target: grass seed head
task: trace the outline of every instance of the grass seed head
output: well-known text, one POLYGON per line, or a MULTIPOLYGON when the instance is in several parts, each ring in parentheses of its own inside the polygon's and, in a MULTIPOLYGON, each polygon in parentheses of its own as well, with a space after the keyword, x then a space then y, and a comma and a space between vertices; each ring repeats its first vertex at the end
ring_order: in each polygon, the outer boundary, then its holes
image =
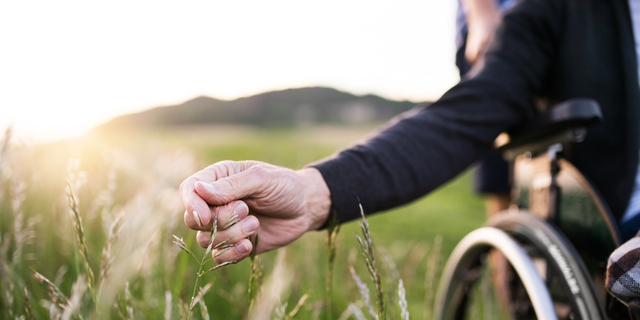
POLYGON ((32 269, 31 268, 33 278, 47 287, 49 296, 51 301, 63 309, 66 309, 69 305, 69 300, 61 290, 52 282, 41 274, 32 269))
POLYGON ((188 249, 186 244, 184 243, 183 239, 179 237, 174 234, 172 234, 172 236, 174 239, 172 242, 177 245, 180 249, 184 251, 193 257, 197 259, 197 257, 188 249))
POLYGON ((403 283, 404 282, 400 279, 398 283, 398 290, 399 304, 401 311, 401 319, 404 320, 409 320, 409 315, 408 306, 406 298, 406 294, 405 289, 403 283))

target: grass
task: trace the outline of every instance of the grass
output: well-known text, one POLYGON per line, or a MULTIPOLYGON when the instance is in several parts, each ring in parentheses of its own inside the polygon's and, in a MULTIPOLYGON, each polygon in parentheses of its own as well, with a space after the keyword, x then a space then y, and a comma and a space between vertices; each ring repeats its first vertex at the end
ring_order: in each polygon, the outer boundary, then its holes
MULTIPOLYGON (((190 316, 194 319, 220 318, 231 319, 256 318, 259 310, 267 310, 271 316, 283 319, 330 319, 371 317, 361 301, 357 284, 352 278, 349 266, 358 274, 369 274, 366 261, 358 256, 359 244, 353 235, 362 231, 356 221, 340 226, 340 232, 312 232, 286 248, 286 252, 275 251, 208 273, 202 272, 213 268, 199 265, 211 256, 195 242, 195 233, 187 229, 182 222, 183 206, 177 192, 178 185, 184 178, 208 164, 225 159, 240 160, 255 159, 295 168, 323 157, 365 135, 370 128, 315 128, 280 130, 262 130, 231 127, 214 127, 170 130, 143 130, 113 134, 108 138, 96 134, 77 140, 37 146, 2 145, 0 156, 0 318, 46 319, 60 317, 92 319, 181 319, 190 316), (194 264, 191 256, 172 243, 172 233, 182 238, 181 245, 197 257, 207 256, 194 264), (67 183, 66 167, 69 159, 81 159, 72 170, 74 178, 67 183), (278 297, 270 296, 267 292, 278 292, 278 297)), ((430 319, 428 303, 432 298, 439 269, 444 259, 463 235, 481 225, 484 220, 484 207, 481 200, 473 196, 469 187, 470 177, 467 173, 428 197, 389 212, 368 216, 369 236, 386 249, 384 255, 375 247, 380 280, 375 295, 382 293, 387 299, 386 316, 390 319, 405 319, 409 313, 413 319, 430 319)))

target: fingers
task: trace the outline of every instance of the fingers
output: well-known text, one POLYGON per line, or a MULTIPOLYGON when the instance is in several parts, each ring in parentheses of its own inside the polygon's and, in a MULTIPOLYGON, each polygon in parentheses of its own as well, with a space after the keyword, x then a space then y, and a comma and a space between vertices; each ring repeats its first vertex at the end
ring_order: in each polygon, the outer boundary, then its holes
POLYGON ((212 244, 211 237, 211 232, 207 231, 199 231, 197 235, 197 242, 203 247, 213 246, 212 255, 214 259, 217 263, 232 262, 238 262, 247 257, 250 253, 253 247, 252 242, 246 238, 257 233, 259 225, 258 219, 253 216, 248 216, 237 224, 224 230, 218 232, 212 244))
POLYGON ((218 264, 226 262, 238 262, 244 259, 249 256, 253 247, 251 241, 247 239, 243 239, 237 243, 232 247, 229 247, 222 249, 222 247, 217 249, 212 252, 213 258, 218 264))
MULTIPOLYGON (((238 221, 240 222, 225 229, 219 228, 219 229, 213 242, 213 247, 219 248, 222 246, 233 245, 250 236, 256 233, 259 227, 259 220, 254 216, 248 216, 238 221)), ((199 245, 205 248, 208 247, 211 242, 211 231, 199 231, 197 235, 197 240, 199 245)))
POLYGON ((253 166, 244 171, 228 177, 211 182, 199 181, 195 182, 194 187, 195 191, 200 198, 212 205, 221 205, 237 199, 243 199, 260 193, 267 189, 273 185, 274 177, 269 168, 261 166, 253 166))
MULTIPOLYGON (((217 217, 218 225, 219 230, 227 228, 248 216, 249 210, 247 204, 242 201, 233 201, 225 205, 221 206, 209 207, 208 204, 205 212, 207 217, 217 217)), ((195 212, 186 210, 184 214, 184 223, 190 228, 194 230, 211 230, 213 227, 213 223, 214 219, 208 218, 209 223, 205 224, 203 223, 205 215, 199 211, 195 212), (199 214, 202 218, 198 217, 199 214)))
POLYGON ((181 195, 186 208, 184 220, 186 225, 193 229, 200 228, 211 223, 211 217, 209 207, 207 203, 195 192, 195 184, 197 181, 195 178, 191 177, 185 180, 181 186, 181 195))
MULTIPOLYGON (((197 227, 201 228, 211 223, 211 215, 209 211, 207 202, 195 191, 195 186, 198 181, 207 181, 211 182, 231 176, 243 171, 257 164, 257 162, 251 161, 242 161, 238 162, 230 161, 222 161, 208 167, 196 173, 184 181, 180 186, 180 193, 186 209, 185 216, 185 223, 192 228, 197 227), (187 218, 187 214, 191 216, 187 218)), ((215 205, 222 205, 241 198, 235 198, 228 201, 215 203, 215 205)))

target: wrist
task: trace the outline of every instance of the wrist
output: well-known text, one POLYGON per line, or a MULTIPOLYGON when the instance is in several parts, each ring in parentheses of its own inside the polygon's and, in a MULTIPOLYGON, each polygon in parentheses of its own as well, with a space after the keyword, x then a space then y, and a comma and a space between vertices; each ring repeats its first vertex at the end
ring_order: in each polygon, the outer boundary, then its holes
POLYGON ((302 179, 303 185, 306 190, 305 195, 303 214, 308 217, 308 231, 318 229, 325 223, 329 216, 331 207, 331 196, 330 191, 320 171, 313 167, 309 167, 296 171, 302 179))

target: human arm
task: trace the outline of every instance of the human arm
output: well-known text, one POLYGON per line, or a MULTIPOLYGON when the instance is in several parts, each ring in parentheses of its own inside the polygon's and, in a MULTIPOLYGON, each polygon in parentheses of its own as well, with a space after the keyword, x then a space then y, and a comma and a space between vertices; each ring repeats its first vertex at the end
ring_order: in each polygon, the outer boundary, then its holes
POLYGON ((491 41, 502 17, 502 14, 496 0, 460 0, 467 24, 468 30, 465 52, 465 58, 471 64, 476 63, 485 51, 487 46, 491 41))
POLYGON ((538 112, 534 105, 535 97, 545 93, 549 67, 553 66, 562 29, 563 1, 525 0, 511 10, 504 18, 503 26, 498 30, 496 44, 490 47, 485 58, 485 66, 472 77, 463 81, 451 89, 430 106, 401 117, 366 142, 340 152, 333 158, 315 165, 322 173, 331 192, 332 204, 341 222, 359 218, 358 199, 368 214, 402 205, 428 193, 451 179, 488 152, 498 134, 511 129, 533 117, 538 112))
MULTIPOLYGON (((536 112, 533 103, 534 95, 544 93, 546 76, 554 58, 559 37, 561 18, 553 0, 525 1, 504 18, 505 26, 499 33, 497 46, 489 50, 485 59, 485 67, 471 79, 463 81, 430 106, 398 118, 369 140, 339 153, 332 158, 313 165, 314 182, 307 182, 287 169, 270 167, 267 174, 251 165, 214 174, 210 172, 185 183, 182 192, 186 207, 185 222, 193 229, 206 230, 212 227, 211 216, 218 214, 218 227, 224 226, 233 209, 230 204, 239 201, 246 203, 261 225, 258 253, 289 243, 307 231, 319 227, 327 218, 330 208, 335 209, 340 223, 359 217, 359 201, 367 213, 372 213, 407 203, 429 192, 452 178, 488 152, 496 136, 533 116, 536 112), (231 188, 221 196, 207 194, 206 185, 195 181, 214 182, 231 188), (195 202, 197 211, 208 212, 209 218, 204 227, 197 226, 189 216, 195 202), (318 202, 320 210, 301 211, 303 199, 317 194, 323 200, 318 202), (264 243, 263 231, 274 238, 264 243), (313 191, 305 187, 310 183, 320 188, 313 191), (226 179, 235 179, 236 183, 225 183, 226 179)), ((217 241, 232 239, 238 248, 248 244, 238 224, 232 228, 238 232, 233 236, 218 234, 217 241)), ((231 251, 216 258, 218 262, 237 261, 249 253, 230 256, 231 251)), ((207 245, 206 238, 200 234, 198 243, 207 245)))

